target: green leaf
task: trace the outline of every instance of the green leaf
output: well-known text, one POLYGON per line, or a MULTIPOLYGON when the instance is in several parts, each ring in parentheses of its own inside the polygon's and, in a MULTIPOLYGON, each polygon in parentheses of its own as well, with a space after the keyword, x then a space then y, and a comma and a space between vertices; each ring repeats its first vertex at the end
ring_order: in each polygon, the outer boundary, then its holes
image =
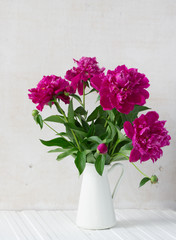
POLYGON ((87 113, 83 107, 81 106, 79 106, 74 112, 77 114, 75 115, 79 114, 82 115, 86 115, 87 113))
POLYGON ((71 148, 73 146, 71 142, 67 141, 65 138, 59 137, 60 138, 56 138, 48 141, 42 140, 40 138, 41 143, 47 146, 58 146, 64 148, 71 148))
POLYGON ((75 160, 75 164, 78 170, 80 175, 81 175, 85 168, 86 164, 86 156, 85 152, 79 152, 78 151, 77 156, 75 160))
POLYGON ((141 187, 151 179, 148 177, 144 177, 141 181, 139 185, 139 187, 141 187))
POLYGON ((113 139, 117 132, 117 128, 113 125, 115 124, 113 124, 109 121, 107 120, 109 126, 111 130, 111 139, 113 139))
POLYGON ((92 143, 90 146, 91 151, 96 151, 98 146, 98 144, 96 143, 92 143))
POLYGON ((121 154, 125 155, 129 157, 132 149, 133 149, 132 143, 131 142, 129 143, 125 143, 125 145, 123 145, 120 149, 119 154, 121 154))
POLYGON ((102 136, 105 132, 105 130, 104 125, 100 124, 96 124, 95 127, 95 135, 98 136, 102 136))
POLYGON ((86 132, 88 132, 90 128, 89 124, 81 117, 81 122, 83 127, 86 132))
POLYGON ((43 126, 43 120, 41 115, 39 114, 37 115, 36 115, 34 119, 35 119, 36 123, 39 124, 39 125, 42 130, 43 126))
POLYGON ((100 114, 101 116, 101 113, 103 110, 101 106, 99 106, 88 116, 87 120, 88 122, 91 121, 95 120, 100 114))
POLYGON ((59 132, 61 133, 57 133, 56 135, 68 137, 66 133, 64 132, 59 132))
POLYGON ((105 155, 99 155, 96 160, 95 165, 96 170, 99 174, 100 175, 102 176, 104 168, 106 158, 105 155))
POLYGON ((116 147, 114 152, 117 153, 119 152, 122 147, 129 143, 129 142, 131 140, 127 139, 123 141, 118 141, 117 139, 118 143, 116 147))
POLYGON ((95 126, 93 120, 89 130, 87 134, 87 137, 89 137, 93 135, 94 135, 95 131, 95 126))
POLYGON ((71 98, 68 108, 68 122, 70 123, 74 123, 74 116, 73 103, 72 99, 71 98))
POLYGON ((66 126, 66 134, 69 139, 74 143, 75 143, 75 140, 72 132, 69 127, 66 126))
POLYGON ((100 101, 100 95, 98 95, 96 102, 100 101))
POLYGON ((100 144, 102 143, 102 140, 97 136, 92 136, 86 139, 89 141, 94 142, 100 144))
POLYGON ((145 106, 135 105, 133 110, 128 114, 132 119, 133 120, 136 118, 139 112, 148 110, 151 109, 145 106))
POLYGON ((48 151, 48 153, 60 152, 64 152, 68 150, 66 149, 61 148, 58 148, 48 151))
POLYGON ((57 102, 56 98, 54 102, 55 102, 55 105, 59 113, 61 113, 63 115, 64 114, 65 116, 65 112, 61 107, 59 103, 59 98, 57 102), (59 105, 59 106, 58 107, 58 105, 59 105))
POLYGON ((51 108, 53 104, 53 101, 49 101, 48 104, 49 107, 51 108))
POLYGON ((71 149, 70 149, 64 152, 59 155, 58 156, 56 160, 60 160, 78 151, 74 148, 73 148, 71 149))
POLYGON ((69 95, 71 96, 75 99, 82 105, 83 105, 83 104, 81 99, 78 95, 74 94, 69 95))
POLYGON ((126 151, 124 150, 131 151, 133 148, 132 142, 130 142, 126 144, 121 148, 120 152, 121 151, 126 151))
POLYGON ((117 128, 119 127, 116 127, 116 130, 118 134, 118 138, 119 142, 126 140, 127 140, 126 136, 117 128))
POLYGON ((111 122, 114 122, 115 116, 112 110, 108 110, 105 112, 107 112, 110 118, 111 122))
POLYGON ((93 154, 91 153, 90 152, 87 156, 87 162, 90 163, 95 163, 96 160, 95 159, 93 154))
POLYGON ((106 154, 106 158, 105 163, 106 165, 110 164, 111 160, 111 158, 109 154, 106 154))
POLYGON ((97 93, 97 90, 93 88, 94 89, 90 90, 90 91, 84 95, 87 95, 91 93, 96 91, 97 93))
MULTIPOLYGON (((75 125, 76 127, 80 127, 81 128, 82 127, 80 123, 78 122, 80 121, 75 120, 75 125)), ((79 119, 81 122, 80 118, 81 120, 81 116, 79 114, 79 119)))
POLYGON ((57 115, 54 115, 50 116, 44 119, 44 121, 55 122, 61 123, 65 123, 65 120, 63 116, 57 115))
POLYGON ((135 105, 133 110, 128 114, 122 114, 121 112, 121 115, 123 123, 126 121, 130 121, 131 123, 138 117, 138 113, 142 111, 144 111, 149 109, 151 109, 145 106, 135 105))
POLYGON ((82 129, 84 128, 77 127, 73 124, 69 123, 65 123, 64 125, 69 128, 73 130, 73 131, 78 133, 82 136, 85 137, 86 136, 86 132, 82 129))

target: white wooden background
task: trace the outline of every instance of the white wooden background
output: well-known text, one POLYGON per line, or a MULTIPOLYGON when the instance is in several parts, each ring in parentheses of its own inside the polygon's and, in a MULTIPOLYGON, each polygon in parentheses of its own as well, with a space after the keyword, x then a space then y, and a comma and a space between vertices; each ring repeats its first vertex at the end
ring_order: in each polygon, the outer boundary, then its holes
POLYGON ((87 230, 79 229, 75 224, 76 211, 31 211, 0 211, 0 240, 75 240, 124 240, 176 240, 176 212, 172 210, 134 210, 116 210, 117 225, 111 229, 103 230, 87 230))
MULTIPOLYGON (((149 184, 138 190, 139 183, 142 177, 130 163, 126 163, 125 173, 116 199, 114 203, 116 208, 175 208, 176 193, 175 189, 176 183, 176 163, 175 159, 176 133, 175 123, 176 115, 175 107, 176 99, 176 81, 175 77, 176 49, 176 0, 66 0, 0 0, 0 109, 1 113, 0 124, 0 210, 47 209, 51 210, 58 209, 77 209, 80 186, 77 170, 74 165, 74 160, 69 158, 59 162, 55 160, 57 154, 47 154, 48 148, 40 143, 39 139, 50 139, 55 136, 45 126, 42 132, 34 122, 31 115, 34 105, 27 97, 28 89, 34 87, 43 76, 53 74, 63 77, 67 69, 74 67, 72 58, 78 59, 82 56, 96 57, 100 65, 112 70, 118 65, 125 64, 129 67, 137 68, 150 79, 150 98, 146 105, 160 113, 160 120, 167 120, 166 126, 170 133, 172 138, 171 146, 165 148, 163 157, 154 164, 150 161, 137 165, 149 176, 156 174, 159 179, 159 184, 153 186, 149 184)), ((92 112, 97 96, 91 96, 86 102, 86 108, 92 112)), ((43 117, 58 113, 54 109, 46 108, 43 113, 43 117)), ((116 179, 116 170, 111 178, 113 183, 116 179)), ((63 127, 59 125, 56 130, 63 131, 63 127)))

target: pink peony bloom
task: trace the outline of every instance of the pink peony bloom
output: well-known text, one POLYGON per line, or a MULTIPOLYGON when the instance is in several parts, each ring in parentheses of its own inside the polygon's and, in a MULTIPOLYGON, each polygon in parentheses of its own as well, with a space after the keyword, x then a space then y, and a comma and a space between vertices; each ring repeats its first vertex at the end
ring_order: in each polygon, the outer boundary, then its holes
POLYGON ((98 151, 102 154, 106 154, 108 150, 107 146, 105 145, 107 144, 101 143, 103 144, 99 144, 97 148, 98 151))
POLYGON ((29 89, 30 94, 28 94, 29 98, 30 99, 31 99, 33 103, 38 104, 37 107, 38 110, 42 111, 44 106, 45 105, 49 103, 54 97, 60 99, 67 104, 69 103, 69 97, 67 93, 71 92, 72 93, 73 91, 68 82, 60 77, 54 76, 56 75, 53 75, 49 76, 44 76, 40 82, 38 84, 36 88, 29 89))
POLYGON ((83 95, 83 82, 87 82, 87 81, 92 79, 95 76, 99 76, 97 75, 102 74, 105 69, 106 68, 101 68, 101 70, 98 66, 98 64, 95 57, 93 58, 87 57, 83 57, 78 61, 74 59, 74 60, 77 64, 77 67, 74 67, 66 72, 65 78, 70 81, 71 81, 71 86, 74 88, 75 92, 77 88, 80 95, 83 95))
POLYGON ((170 142, 169 142, 171 138, 168 134, 168 132, 164 127, 166 121, 160 121, 158 120, 159 116, 155 111, 151 111, 144 115, 143 113, 139 118, 138 118, 133 121, 133 125, 129 122, 128 121, 124 123, 124 130, 126 134, 132 141, 133 148, 130 155, 130 162, 135 162, 139 160, 140 158, 140 162, 146 161, 150 159, 154 162, 162 156, 163 152, 161 148, 170 144, 170 142))
POLYGON ((117 67, 114 71, 108 70, 106 77, 101 76, 101 78, 93 78, 91 84, 96 89, 100 92, 100 103, 104 110, 111 110, 115 107, 119 112, 127 114, 132 111, 135 105, 143 105, 146 103, 146 99, 149 98, 149 93, 144 89, 149 87, 149 82, 145 75, 140 73, 134 68, 129 69, 124 65, 117 67))

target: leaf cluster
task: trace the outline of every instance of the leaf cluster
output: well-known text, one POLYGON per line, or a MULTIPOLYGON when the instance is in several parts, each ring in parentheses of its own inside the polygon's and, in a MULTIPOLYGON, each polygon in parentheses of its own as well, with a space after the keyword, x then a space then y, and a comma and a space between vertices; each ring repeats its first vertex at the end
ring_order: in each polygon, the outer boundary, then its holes
POLYGON ((95 108, 95 109, 89 116, 83 105, 81 98, 77 94, 72 94, 72 97, 68 106, 68 113, 66 114, 61 107, 58 102, 54 101, 59 114, 50 116, 44 119, 42 119, 41 115, 37 114, 34 118, 37 124, 42 128, 44 123, 48 125, 49 122, 52 122, 64 125, 65 131, 60 133, 56 133, 56 138, 49 140, 40 140, 42 144, 43 144, 49 147, 58 147, 49 151, 50 153, 59 153, 56 160, 60 160, 70 155, 74 157, 76 166, 80 174, 83 172, 86 164, 86 162, 95 164, 95 167, 98 173, 101 175, 103 174, 104 166, 112 162, 116 161, 127 160, 129 156, 132 146, 131 140, 122 133, 123 125, 125 121, 129 121, 132 123, 137 116, 139 112, 149 109, 147 107, 135 105, 134 110, 127 114, 123 114, 119 112, 115 109, 108 111, 104 111, 101 105, 95 108), (100 154, 97 150, 98 145, 102 143, 106 144, 108 148, 108 152, 105 154, 100 154), (79 102, 80 106, 74 109, 73 104, 73 98, 79 102))

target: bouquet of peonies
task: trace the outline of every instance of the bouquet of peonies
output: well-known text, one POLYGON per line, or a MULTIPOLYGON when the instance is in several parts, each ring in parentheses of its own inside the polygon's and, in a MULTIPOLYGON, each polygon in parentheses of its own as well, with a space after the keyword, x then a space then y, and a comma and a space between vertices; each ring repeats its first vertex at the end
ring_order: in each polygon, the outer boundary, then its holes
POLYGON ((137 161, 143 162, 150 159, 154 162, 162 156, 163 152, 161 148, 170 144, 170 137, 164 126, 166 121, 160 121, 158 113, 154 111, 149 111, 145 114, 138 116, 139 112, 150 109, 144 105, 149 97, 148 91, 146 90, 149 86, 149 81, 144 74, 139 73, 137 69, 131 68, 129 69, 124 65, 116 67, 115 70, 109 70, 105 74, 105 68, 99 68, 96 58, 82 57, 79 61, 74 60, 77 66, 67 71, 64 79, 55 75, 45 76, 38 84, 36 88, 30 89, 28 95, 32 102, 37 104, 37 110, 33 110, 32 114, 37 124, 42 128, 44 124, 54 131, 57 136, 53 139, 48 141, 40 140, 44 145, 58 147, 48 152, 59 152, 57 160, 61 160, 69 155, 73 156, 75 160, 75 164, 81 175, 86 165, 86 162, 94 164, 98 173, 102 175, 105 165, 118 161, 127 160, 135 166, 144 176, 140 183, 140 187, 150 180, 153 184, 157 182, 158 178, 154 175, 150 178, 133 163, 137 161), (94 92, 98 93, 97 101, 101 103, 89 114, 85 107, 86 96, 94 92), (46 104, 51 108, 55 106, 58 112, 58 115, 52 115, 43 120, 38 111, 42 111, 46 104), (59 132, 48 124, 52 122, 63 124, 65 131, 59 132), (62 107, 62 102, 69 105, 67 114, 62 107), (79 102, 79 106, 75 109, 73 105, 73 99, 79 102), (126 134, 121 133, 123 128, 126 134))

